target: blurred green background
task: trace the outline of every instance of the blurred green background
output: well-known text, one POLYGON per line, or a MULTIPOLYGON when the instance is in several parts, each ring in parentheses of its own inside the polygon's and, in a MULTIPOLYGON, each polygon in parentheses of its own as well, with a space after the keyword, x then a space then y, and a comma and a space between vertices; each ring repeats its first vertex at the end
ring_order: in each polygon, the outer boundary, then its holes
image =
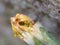
POLYGON ((20 39, 16 38, 13 36, 13 32, 11 28, 10 20, 10 16, 11 17, 16 15, 16 13, 21 13, 26 15, 32 18, 33 19, 35 19, 37 16, 38 20, 39 22, 40 20, 40 23, 44 26, 47 31, 48 29, 48 32, 52 33, 60 42, 60 1, 58 0, 0 0, 0 45, 25 45, 25 42, 20 39))

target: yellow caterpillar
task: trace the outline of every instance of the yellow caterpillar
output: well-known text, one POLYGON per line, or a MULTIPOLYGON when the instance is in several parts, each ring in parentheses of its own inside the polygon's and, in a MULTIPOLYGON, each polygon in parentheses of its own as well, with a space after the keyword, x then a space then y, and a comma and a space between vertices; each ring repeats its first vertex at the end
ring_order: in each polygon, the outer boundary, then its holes
POLYGON ((18 12, 18 15, 17 13, 15 17, 11 17, 11 22, 12 28, 14 32, 14 36, 19 36, 17 37, 23 38, 23 35, 21 33, 24 31, 31 32, 31 30, 29 28, 33 26, 34 22, 28 17, 26 15, 20 14, 18 12))

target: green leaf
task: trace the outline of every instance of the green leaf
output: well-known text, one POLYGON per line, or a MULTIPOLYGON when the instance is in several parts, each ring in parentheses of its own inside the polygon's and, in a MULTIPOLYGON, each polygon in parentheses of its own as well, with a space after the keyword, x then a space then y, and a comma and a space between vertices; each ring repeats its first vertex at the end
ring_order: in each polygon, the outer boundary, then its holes
POLYGON ((41 41, 34 37, 34 39, 33 37, 35 45, 44 45, 41 41))
POLYGON ((46 45, 60 45, 59 41, 54 37, 52 33, 50 33, 47 31, 42 27, 39 28, 43 37, 43 41, 45 44, 46 45))

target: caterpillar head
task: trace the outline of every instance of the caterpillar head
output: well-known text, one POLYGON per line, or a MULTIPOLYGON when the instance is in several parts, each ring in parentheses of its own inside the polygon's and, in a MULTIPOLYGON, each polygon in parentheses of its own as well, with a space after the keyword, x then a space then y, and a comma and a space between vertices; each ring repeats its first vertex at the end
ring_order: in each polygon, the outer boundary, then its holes
POLYGON ((30 18, 25 15, 21 14, 16 14, 16 16, 15 17, 11 17, 11 22, 12 28, 16 36, 17 35, 21 37, 23 37, 22 32, 27 31, 25 32, 29 32, 33 31, 29 28, 32 28, 34 23, 34 21, 30 18))

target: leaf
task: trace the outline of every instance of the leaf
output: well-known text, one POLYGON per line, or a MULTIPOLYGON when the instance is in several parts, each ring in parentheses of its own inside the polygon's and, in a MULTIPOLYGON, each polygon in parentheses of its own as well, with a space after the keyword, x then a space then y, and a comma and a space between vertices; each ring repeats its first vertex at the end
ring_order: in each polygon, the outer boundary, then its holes
POLYGON ((36 45, 44 45, 41 41, 34 37, 33 39, 35 44, 36 45))

